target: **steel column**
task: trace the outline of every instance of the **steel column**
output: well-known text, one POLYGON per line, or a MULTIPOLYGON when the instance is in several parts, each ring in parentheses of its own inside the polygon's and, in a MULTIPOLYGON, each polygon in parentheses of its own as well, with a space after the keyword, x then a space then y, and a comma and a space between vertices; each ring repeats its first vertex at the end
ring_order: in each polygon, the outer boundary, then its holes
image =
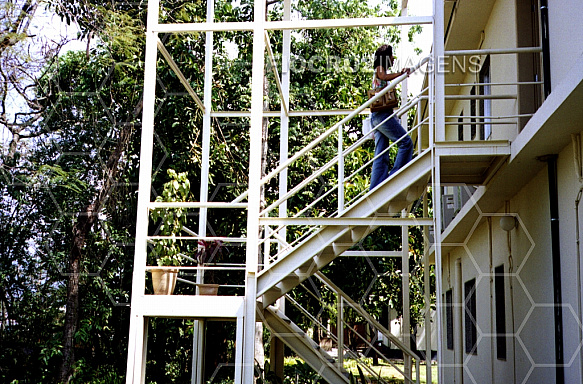
POLYGON ((246 267, 245 309, 243 351, 243 383, 254 383, 254 358, 255 354, 254 345, 256 315, 256 305, 257 283, 256 276, 258 268, 259 244, 260 185, 261 175, 261 147, 262 143, 263 103, 264 62, 265 42, 264 35, 265 27, 265 0, 256 1, 254 5, 253 53, 251 89, 250 143, 249 161, 247 230, 246 267))
POLYGON ((139 175, 139 189, 137 215, 134 266, 132 282, 132 295, 126 380, 127 384, 140 384, 144 382, 145 376, 145 363, 147 335, 147 326, 148 320, 141 315, 142 311, 141 299, 145 292, 145 279, 147 256, 148 208, 150 199, 155 108, 157 45, 158 36, 154 31, 158 24, 159 0, 153 0, 148 3, 148 10, 144 78, 144 86, 142 120, 141 145, 139 175))

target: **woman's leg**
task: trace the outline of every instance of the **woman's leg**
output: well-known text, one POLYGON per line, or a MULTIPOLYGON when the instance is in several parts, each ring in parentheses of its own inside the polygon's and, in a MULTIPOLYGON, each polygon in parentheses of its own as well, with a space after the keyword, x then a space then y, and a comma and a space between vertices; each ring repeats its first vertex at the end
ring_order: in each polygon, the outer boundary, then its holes
MULTIPOLYGON (((370 191, 374 188, 384 180, 388 177, 389 163, 390 165, 389 151, 386 151, 383 155, 377 156, 384 151, 390 144, 390 140, 383 134, 377 131, 374 132, 375 144, 375 157, 378 156, 373 162, 372 170, 371 174, 371 178, 370 191)), ((373 123, 374 125, 374 118, 373 123)))
MULTIPOLYGON (((413 151, 413 142, 399 122, 395 116, 390 119, 379 127, 380 132, 394 142, 402 138, 397 144, 398 150, 394 165, 389 174, 389 176, 396 172, 411 160, 413 151)), ((379 122, 384 120, 392 114, 392 112, 379 113, 379 122)))

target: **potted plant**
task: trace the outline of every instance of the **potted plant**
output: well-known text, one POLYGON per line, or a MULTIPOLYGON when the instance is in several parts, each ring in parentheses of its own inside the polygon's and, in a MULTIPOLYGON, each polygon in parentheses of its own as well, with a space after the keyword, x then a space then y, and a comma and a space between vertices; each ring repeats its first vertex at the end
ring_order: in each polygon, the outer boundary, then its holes
MULTIPOLYGON (((196 255, 196 259, 199 266, 203 266, 211 262, 217 262, 222 254, 223 249, 222 248, 223 242, 219 240, 205 241, 201 239, 198 243, 198 249, 196 255)), ((196 285, 199 287, 198 293, 200 295, 217 295, 219 284, 216 284, 214 280, 214 271, 208 271, 207 273, 202 275, 204 280, 206 276, 208 283, 200 283, 196 285)))
MULTIPOLYGON (((181 242, 173 238, 181 232, 187 218, 185 209, 181 208, 174 208, 170 209, 158 208, 151 212, 152 220, 161 222, 157 233, 162 236, 170 236, 170 239, 165 239, 157 240, 152 253, 156 256, 156 262, 158 266, 180 266, 182 263, 182 259, 180 246, 181 242)), ((177 173, 170 168, 167 172, 171 180, 164 184, 162 195, 156 197, 156 202, 182 202, 187 201, 190 193, 190 185, 186 172, 182 173, 177 173)), ((173 269, 163 268, 157 269, 151 269, 153 286, 155 294, 172 294, 176 283, 178 269, 173 269)))

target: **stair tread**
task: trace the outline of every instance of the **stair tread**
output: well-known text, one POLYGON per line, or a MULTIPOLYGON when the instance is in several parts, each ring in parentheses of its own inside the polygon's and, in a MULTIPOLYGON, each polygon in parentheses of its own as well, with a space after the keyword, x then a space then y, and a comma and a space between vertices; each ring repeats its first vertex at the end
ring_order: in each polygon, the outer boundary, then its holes
MULTIPOLYGON (((322 226, 285 254, 267 269, 258 274, 258 293, 262 295, 270 291, 269 298, 264 298, 264 306, 270 305, 276 298, 276 291, 271 291, 267 287, 276 285, 283 287, 282 294, 290 291, 296 285, 332 261, 336 257, 347 249, 351 247, 373 230, 375 226, 362 225, 358 226, 340 226, 336 224, 322 226)), ((361 218, 372 217, 389 212, 398 213, 421 196, 431 175, 431 159, 429 151, 425 151, 414 159, 398 172, 372 191, 367 193, 345 211, 340 217, 351 218, 361 218)))

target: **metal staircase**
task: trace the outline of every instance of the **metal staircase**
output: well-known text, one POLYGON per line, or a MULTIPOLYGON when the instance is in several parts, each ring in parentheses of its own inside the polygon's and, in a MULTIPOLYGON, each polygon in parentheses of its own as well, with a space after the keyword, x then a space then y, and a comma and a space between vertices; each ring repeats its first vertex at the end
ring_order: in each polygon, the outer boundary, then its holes
POLYGON ((306 239, 282 255, 272 264, 267 266, 257 277, 257 294, 261 299, 264 308, 272 304, 280 297, 291 290, 303 281, 315 273, 345 251, 353 246, 368 234, 378 227, 374 220, 397 215, 410 204, 419 198, 426 189, 431 173, 431 151, 426 150, 389 178, 372 191, 366 194, 339 216, 331 220, 331 224, 323 225, 306 239))
POLYGON ((325 351, 315 342, 299 327, 295 324, 284 314, 273 307, 269 307, 265 309, 260 317, 273 333, 304 360, 313 369, 329 383, 349 383, 348 374, 346 370, 340 368, 334 363, 335 359, 325 351))
MULTIPOLYGON (((485 184, 510 154, 508 142, 459 143, 445 141, 445 90, 443 73, 438 70, 428 73, 429 85, 415 97, 403 100, 401 108, 394 113, 400 116, 415 107, 427 115, 417 115, 417 124, 407 132, 417 137, 416 157, 400 170, 371 191, 364 190, 353 200, 345 203, 345 184, 358 173, 368 174, 372 160, 350 175, 345 175, 344 160, 365 143, 362 137, 347 148, 343 147, 344 125, 364 113, 371 104, 406 78, 406 74, 396 78, 385 90, 352 111, 289 111, 289 69, 282 68, 281 79, 276 69, 276 79, 282 103, 281 113, 263 111, 263 84, 266 51, 275 64, 268 31, 283 31, 283 57, 290 58, 290 32, 295 29, 430 25, 435 31, 433 58, 444 56, 444 22, 442 2, 437 1, 433 16, 415 17, 378 17, 366 19, 290 20, 290 0, 284 0, 285 16, 283 21, 265 21, 265 2, 254 2, 254 22, 218 22, 214 17, 214 1, 207 1, 207 22, 197 23, 164 24, 159 22, 160 5, 158 0, 148 2, 148 29, 146 43, 144 100, 140 162, 140 191, 150 191, 153 171, 154 126, 156 106, 157 53, 161 52, 203 114, 200 202, 154 203, 147 192, 139 194, 128 357, 127 383, 145 383, 148 318, 154 317, 196 318, 194 332, 193 383, 202 383, 201 369, 204 353, 204 321, 211 319, 235 319, 237 326, 234 382, 238 384, 253 382, 255 322, 261 320, 329 383, 349 383, 346 373, 342 368, 342 347, 336 362, 287 317, 272 304, 310 277, 318 277, 337 294, 338 300, 356 311, 402 350, 406 359, 414 359, 417 366, 417 379, 412 379, 410 370, 402 373, 407 382, 419 382, 419 357, 323 276, 319 270, 382 225, 423 226, 426 239, 430 226, 435 225, 436 243, 441 239, 440 192, 433 194, 434 217, 413 218, 402 215, 404 210, 423 195, 430 183, 439 192, 441 182, 485 184), (184 241, 216 239, 207 235, 207 214, 209 209, 245 209, 247 217, 247 236, 236 240, 246 246, 244 273, 245 295, 208 297, 194 294, 161 297, 147 294, 145 278, 148 269, 149 211, 154 208, 185 208, 198 210, 199 229, 181 237, 184 241), (159 34, 202 32, 206 34, 205 68, 213 68, 213 33, 230 30, 253 32, 251 107, 249 111, 223 112, 212 110, 212 71, 205 71, 204 102, 200 100, 177 64, 158 38, 159 34), (235 200, 226 202, 209 202, 210 137, 213 118, 236 117, 249 119, 249 190, 235 200), (281 136, 280 165, 261 178, 261 129, 264 116, 280 117, 282 132, 286 131, 293 113, 309 116, 311 112, 346 116, 288 159, 287 136, 281 136), (339 144, 335 157, 288 192, 287 170, 295 161, 301 161, 313 149, 336 137, 339 144), (298 207, 294 217, 288 217, 287 201, 308 185, 337 167, 337 184, 304 207, 298 207), (333 194, 338 201, 338 211, 324 217, 306 217, 305 213, 321 200, 333 194), (279 176, 279 199, 263 210, 260 205, 260 188, 279 176), (289 243, 285 232, 288 225, 311 227, 299 240, 289 243), (259 264, 258 255, 263 246, 265 263, 259 264), (273 244, 279 245, 275 255, 270 254, 273 244)), ((196 272, 196 285, 203 282, 204 267, 166 267, 196 272)), ((440 299, 440 274, 436 272, 438 308, 440 299)), ((408 260, 405 229, 403 248, 403 260, 408 260)), ((440 249, 436 248, 436 270, 440 270, 440 249)), ((438 339, 442 319, 437 311, 438 339)), ((425 275, 429 276, 428 258, 425 258, 425 275)), ((428 62, 427 58, 419 62, 415 70, 428 62)), ((429 310, 425 322, 430 323, 429 310)), ((432 364, 430 353, 426 363, 432 364)), ((342 346, 341 334, 337 343, 342 346)), ((429 277, 424 283, 429 287, 429 277)))

